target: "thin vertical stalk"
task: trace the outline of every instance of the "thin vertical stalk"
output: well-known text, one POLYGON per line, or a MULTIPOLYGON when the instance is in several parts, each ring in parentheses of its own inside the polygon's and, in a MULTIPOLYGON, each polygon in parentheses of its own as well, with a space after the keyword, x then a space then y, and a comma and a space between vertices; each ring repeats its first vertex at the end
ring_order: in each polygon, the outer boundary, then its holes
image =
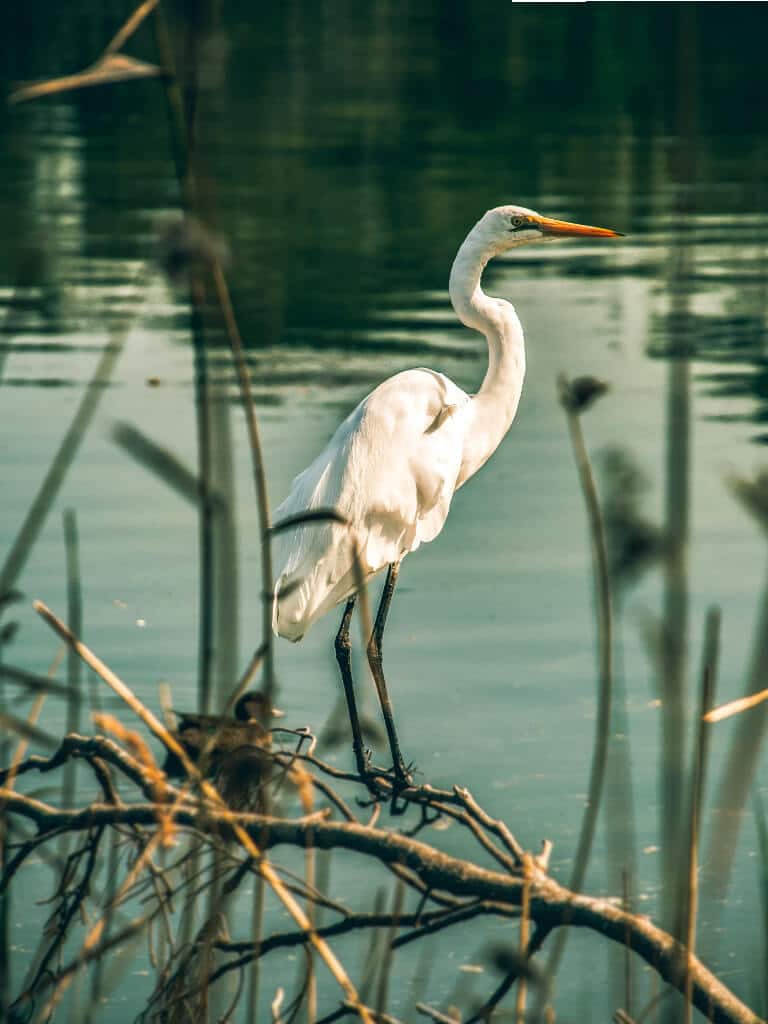
POLYGON ((212 486, 218 499, 214 518, 215 544, 214 584, 215 588, 213 702, 217 709, 223 709, 239 674, 239 570, 235 482, 231 420, 231 406, 224 382, 214 372, 211 411, 211 428, 213 460, 212 469, 212 486))
MULTIPOLYGON (((10 996, 11 947, 10 936, 11 906, 11 896, 12 886, 6 884, 0 893, 0 1020, 6 1019, 10 996)), ((9 819, 0 814, 0 873, 5 870, 8 857, 10 839, 9 819)), ((5 730, 0 730, 0 758, 3 765, 8 764, 11 750, 10 733, 5 730)), ((5 695, 6 684, 0 675, 0 711, 5 711, 6 704, 5 695)), ((2 625, 2 613, 7 607, 7 602, 0 602, 0 629, 2 625)), ((3 660, 3 645, 2 633, 0 633, 0 667, 3 660)))
MULTIPOLYGON (((264 692, 273 701, 275 691, 271 616, 272 570, 268 500, 260 439, 254 408, 249 373, 226 282, 217 259, 214 254, 211 258, 212 276, 237 372, 254 468, 261 536, 262 566, 262 621, 265 683, 264 692)), ((162 64, 169 73, 166 92, 178 180, 184 206, 188 211, 195 208, 199 199, 194 167, 194 152, 197 135, 197 96, 189 91, 183 96, 174 72, 174 58, 164 19, 160 15, 156 20, 156 40, 162 64)), ((208 519, 211 504, 201 499, 200 568, 201 572, 200 699, 205 709, 210 699, 214 616, 212 607, 215 579, 224 585, 226 567, 222 561, 235 551, 234 542, 228 546, 223 539, 218 559, 214 554, 213 522, 208 519)), ((202 315, 202 289, 198 292, 194 283, 191 291, 197 372, 199 472, 203 494, 207 496, 210 483, 210 397, 207 388, 204 402, 202 393, 205 352, 202 315)), ((264 878, 260 872, 256 880, 252 916, 252 938, 255 943, 260 939, 264 907, 264 878)), ((257 957, 250 968, 247 1001, 249 1019, 255 1019, 258 1010, 260 961, 257 957)), ((231 685, 232 680, 225 680, 219 672, 219 691, 231 685)), ((185 908, 185 921, 190 927, 192 908, 185 908)), ((220 602, 216 608, 221 622, 222 607, 220 602)), ((237 632, 228 641, 236 646, 237 632)), ((234 527, 231 506, 229 521, 234 527)), ((196 54, 191 56, 196 71, 196 54)), ((228 653, 236 658, 237 651, 228 653)))
POLYGON ((758 844, 758 881, 762 914, 761 919, 761 952, 757 954, 761 964, 760 975, 762 979, 762 984, 760 995, 763 1005, 762 1013, 764 1017, 768 1016, 768 825, 764 808, 759 792, 756 787, 753 793, 753 804, 758 844))
MULTIPOLYGON (((121 838, 117 830, 110 830, 109 851, 107 860, 106 885, 103 900, 106 907, 105 914, 105 922, 103 935, 105 942, 110 933, 112 921, 115 910, 114 900, 117 884, 119 864, 119 845, 121 838)), ((87 1008, 83 1024, 92 1024, 98 1017, 104 987, 105 957, 100 956, 95 959, 91 979, 90 999, 87 1008)))
MULTIPOLYGON (((224 536, 229 525, 235 526, 231 516, 220 523, 219 545, 215 544, 211 504, 205 500, 211 487, 212 413, 204 329, 205 294, 202 279, 198 278, 191 284, 192 331, 195 349, 198 428, 199 473, 201 486, 200 557, 200 691, 201 703, 205 709, 210 701, 212 668, 214 655, 214 622, 222 620, 222 608, 213 606, 214 595, 222 593, 215 583, 225 578, 227 568, 232 566, 235 543, 224 536)), ((262 545, 263 601, 266 607, 263 619, 265 652, 265 692, 271 697, 275 696, 271 621, 271 551, 269 543, 269 514, 259 435, 253 405, 250 377, 226 282, 216 255, 209 252, 216 295, 235 362, 246 418, 249 441, 254 460, 262 545)), ((164 19, 159 11, 156 20, 156 42, 160 60, 167 73, 166 92, 177 177, 184 207, 188 212, 197 209, 200 197, 194 159, 198 130, 198 103, 196 79, 187 81, 183 93, 176 77, 173 53, 164 19)), ((187 35, 187 63, 196 77, 198 64, 195 33, 191 29, 187 35)), ((220 671, 219 690, 231 684, 220 671)), ((235 640, 221 636, 219 647, 235 640)))
MULTIPOLYGON (((63 515, 63 527, 66 565, 67 597, 67 617, 78 636, 82 635, 82 595, 79 560, 79 541, 76 515, 74 509, 65 509, 63 515)), ((67 647, 67 681, 69 688, 67 702, 66 729, 68 733, 79 731, 82 678, 82 661, 71 648, 67 647)), ((62 807, 74 807, 76 787, 77 767, 75 759, 68 759, 63 768, 61 792, 62 807)), ((66 863, 72 837, 65 831, 60 836, 58 852, 61 862, 66 863)), ((81 1009, 79 1005, 81 992, 79 984, 77 997, 73 998, 70 1011, 70 1020, 82 1020, 81 1009)))
MULTIPOLYGON (((317 1016, 317 979, 315 965, 314 953, 311 949, 307 949, 306 1014, 307 1024, 314 1024, 317 1016)), ((316 885, 316 851, 313 845, 308 844, 304 854, 305 864, 305 878, 308 891, 314 890, 316 885)), ((306 915, 312 927, 316 928, 316 910, 314 902, 310 900, 307 904, 306 915)))
POLYGON ((253 397, 251 377, 245 356, 241 337, 232 306, 230 294, 219 260, 214 256, 211 262, 211 269, 215 288, 227 332, 239 385, 251 453, 260 529, 262 576, 262 641, 265 647, 265 679, 264 692, 271 700, 274 696, 274 650, 272 628, 273 577, 269 504, 263 453, 253 397))
POLYGON ((663 617, 661 637, 661 774, 660 787, 661 809, 662 882, 665 894, 662 903, 673 913, 680 858, 680 826, 684 812, 685 725, 687 698, 686 671, 688 622, 687 557, 689 511, 690 445, 690 366, 687 358, 676 355, 669 362, 667 400, 666 500, 666 552, 664 579, 663 617))
POLYGON ((569 887, 577 892, 582 886, 591 849, 602 795, 607 757, 612 698, 613 674, 613 621, 605 531, 596 487, 578 413, 568 408, 567 420, 584 499, 589 524, 594 576, 598 661, 598 708, 593 755, 586 808, 569 887))
MULTIPOLYGON (((561 375, 558 382, 562 403, 564 407, 587 514, 593 565, 598 663, 597 717, 587 800, 569 885, 574 892, 578 892, 583 884, 594 838, 604 784, 609 742, 613 675, 613 621, 605 530, 595 482, 582 430, 579 412, 574 403, 569 400, 570 384, 565 376, 561 375)), ((567 941, 568 929, 562 928, 556 934, 547 965, 548 974, 552 977, 556 972, 567 941)))
POLYGON ((719 608, 711 608, 708 613, 706 621, 699 708, 691 769, 691 786, 688 821, 687 893, 683 925, 680 930, 685 946, 684 982, 685 1012, 685 1024, 691 1024, 693 1005, 692 1001, 693 983, 690 961, 695 954, 695 939, 698 904, 698 852, 706 763, 708 753, 710 724, 704 718, 714 703, 715 679, 719 650, 719 636, 721 616, 719 608))
MULTIPOLYGON (((79 541, 76 514, 73 509, 64 509, 63 520, 66 564, 67 594, 67 620, 75 633, 79 636, 83 636, 82 603, 82 594, 79 559, 79 541)), ((82 682, 82 661, 70 646, 67 650, 67 682, 70 689, 67 704, 66 729, 68 733, 79 732, 80 712, 80 701, 82 682)), ((68 807, 74 806, 76 767, 75 759, 68 759, 64 766, 62 780, 62 806, 68 807)), ((65 831, 60 838, 59 855, 65 861, 69 845, 69 836, 65 831)))
MULTIPOLYGON (((691 432, 690 385, 691 323, 689 313, 691 287, 693 190, 696 173, 695 159, 696 115, 696 13, 694 5, 682 4, 678 8, 678 140, 674 169, 677 188, 675 207, 677 235, 671 256, 669 329, 671 336, 667 376, 665 495, 665 550, 660 692, 662 704, 661 727, 660 814, 662 906, 667 923, 675 921, 680 879, 679 868, 683 851, 681 825, 685 815, 685 794, 688 614, 687 560, 690 512, 691 432)), ((663 1016, 671 1021, 674 1008, 666 1008, 663 1016)))
POLYGON ((393 945, 399 925, 399 920, 402 913, 405 895, 405 886, 402 881, 398 880, 395 885, 393 897, 392 916, 392 923, 387 930, 384 946, 384 952, 381 960, 376 1001, 376 1016, 379 1017, 386 1012, 389 1000, 389 988, 394 956, 393 945))
MULTIPOLYGON (((607 866, 606 878, 609 892, 621 891, 625 909, 630 910, 634 902, 632 890, 634 880, 637 876, 637 835, 635 802, 633 789, 630 735, 630 723, 627 704, 627 691, 623 661, 621 636, 623 621, 623 606, 620 589, 614 586, 614 618, 615 630, 614 659, 614 680, 604 810, 605 845, 607 866)), ((609 949, 607 954, 612 1005, 621 1006, 631 1016, 631 995, 632 953, 626 949, 621 950, 609 949)))
POLYGON ((203 297, 199 281, 192 281, 190 287, 191 323, 194 357, 194 379, 197 437, 199 494, 199 573, 198 704, 201 711, 210 711, 214 641, 214 515, 211 494, 211 406, 207 355, 202 311, 203 297))
MULTIPOLYGON (((214 512, 211 501, 211 403, 204 317, 205 294, 200 275, 196 272, 191 275, 189 286, 190 328, 193 345, 199 488, 199 558, 198 706, 206 713, 210 707, 214 650, 214 581, 215 569, 214 512)), ((194 28, 189 29, 186 35, 188 72, 182 89, 179 84, 173 52, 162 8, 155 12, 155 39, 161 65, 166 73, 165 86, 172 148, 182 206, 187 213, 195 209, 197 190, 194 172, 194 153, 197 134, 197 54, 194 28)))
MULTIPOLYGON (((627 1013, 631 1018, 633 1005, 633 974, 632 970, 633 958, 631 945, 627 940, 623 952, 623 1003, 627 1013)), ((623 872, 622 883, 622 908, 628 913, 632 913, 632 888, 630 875, 626 868, 623 872)))
MULTIPOLYGON (((705 883, 706 896, 717 906, 725 898, 730 880, 742 817, 758 766, 758 760, 768 724, 768 701, 738 716, 734 725, 728 753, 720 777, 715 798, 714 827, 710 827, 707 848, 705 883)), ((768 578, 766 578, 759 606, 749 667, 744 692, 745 696, 759 692, 768 678, 768 578)))
MULTIPOLYGON (((251 938, 254 948, 257 948, 261 940, 265 897, 265 883, 261 876, 257 875, 255 880, 252 905, 251 938)), ((259 959, 258 956, 252 963, 249 973, 247 998, 245 1019, 249 1021, 256 1021, 258 1017, 258 1007, 260 982, 259 959)))

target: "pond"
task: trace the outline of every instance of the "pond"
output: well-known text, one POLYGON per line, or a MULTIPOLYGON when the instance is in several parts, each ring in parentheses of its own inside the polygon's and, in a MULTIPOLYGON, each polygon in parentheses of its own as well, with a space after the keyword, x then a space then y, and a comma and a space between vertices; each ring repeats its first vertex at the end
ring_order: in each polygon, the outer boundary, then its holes
MULTIPOLYGON (((470 392, 483 380, 485 341, 457 323, 446 294, 449 266, 467 230, 489 206, 512 202, 558 217, 611 227, 627 235, 614 243, 567 241, 515 251, 488 267, 485 288, 514 302, 526 332, 528 371, 514 428, 486 467, 457 496, 443 534, 405 561, 386 634, 386 668, 405 756, 435 785, 465 785, 531 849, 551 838, 556 877, 569 875, 585 803, 595 725, 597 676, 590 548, 586 514, 555 383, 558 372, 601 377, 611 388, 582 421, 604 488, 605 449, 626 448, 646 479, 642 515, 678 530, 686 551, 682 627, 689 746, 706 610, 723 609, 718 702, 741 696, 758 635, 757 611, 765 579, 765 539, 726 482, 763 466, 766 418, 766 135, 753 110, 765 109, 761 6, 755 5, 526 5, 378 2, 362 13, 358 4, 291 1, 270 8, 232 2, 201 22, 197 129, 200 202, 225 251, 226 272, 253 374, 272 508, 355 403, 385 376, 412 365, 438 368, 470 392)), ((58 646, 30 606, 39 597, 64 617, 67 605, 62 510, 76 512, 86 641, 154 708, 164 680, 182 708, 198 702, 199 570, 197 509, 115 442, 115 424, 131 424, 197 472, 196 363, 184 290, 167 282, 157 259, 180 200, 164 92, 156 80, 62 93, 0 112, 1 206, 6 242, 0 257, 0 421, 2 425, 0 558, 5 560, 110 339, 124 343, 92 420, 28 558, 13 581, 25 598, 8 613, 21 627, 3 660, 45 674, 58 646)), ((586 890, 617 895, 625 866, 644 910, 660 916, 663 704, 647 639, 671 599, 663 564, 656 562, 621 598, 617 649, 623 713, 614 723, 616 756, 606 796, 616 831, 630 833, 632 863, 620 865, 600 826, 586 890)), ((214 692, 221 695, 261 641, 259 532, 245 427, 224 336, 208 348, 216 451, 235 480, 236 572, 215 585, 228 593, 232 646, 213 660, 214 692)), ((4 84, 69 73, 91 63, 129 12, 123 4, 83 0, 66 11, 46 2, 10 13, 4 84)), ((756 1008, 765 997, 756 830, 747 805, 725 910, 713 896, 701 906, 700 946, 727 984, 756 1008)), ((277 644, 279 702, 288 723, 319 729, 340 696, 332 645, 339 615, 319 621, 301 645, 277 644)), ((606 1017, 619 1003, 602 943, 571 940, 558 987, 564 1018, 606 1017)), ((480 944, 445 936, 427 995, 440 1006, 480 944)), ((737 725, 727 721, 712 732, 708 785, 710 810, 737 725)), ((158 60, 152 31, 145 24, 124 49, 147 62, 158 60)), ((338 894, 369 883, 352 860, 332 881, 338 894)), ((44 907, 15 927, 19 950, 31 948, 44 907)), ((116 990, 112 1021, 133 1020, 137 1009, 126 987, 116 990)), ((54 735, 66 726, 52 700, 40 721, 54 735)), ((765 756, 754 779, 765 796, 765 756)))

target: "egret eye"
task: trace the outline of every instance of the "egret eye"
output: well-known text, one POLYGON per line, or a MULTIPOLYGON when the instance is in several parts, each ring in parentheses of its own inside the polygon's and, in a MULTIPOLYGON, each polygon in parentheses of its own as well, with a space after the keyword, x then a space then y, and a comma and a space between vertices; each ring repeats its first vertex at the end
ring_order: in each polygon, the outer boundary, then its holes
POLYGON ((512 228, 519 228, 525 224, 525 218, 521 216, 515 216, 511 218, 511 224, 512 228))

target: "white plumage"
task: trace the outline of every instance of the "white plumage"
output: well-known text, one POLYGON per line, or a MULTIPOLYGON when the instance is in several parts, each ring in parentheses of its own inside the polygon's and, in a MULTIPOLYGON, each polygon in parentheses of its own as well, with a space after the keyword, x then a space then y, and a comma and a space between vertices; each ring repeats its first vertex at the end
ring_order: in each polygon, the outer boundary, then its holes
MULTIPOLYGON (((437 536, 445 522, 462 466, 463 439, 471 411, 470 397, 445 376, 426 368, 402 371, 375 388, 340 425, 320 455, 294 480, 289 495, 275 513, 276 521, 309 509, 334 508, 352 525, 364 571, 370 576, 437 536)), ((337 523, 312 523, 289 532, 278 540, 276 564, 280 565, 274 610, 274 628, 280 635, 294 641, 300 639, 313 622, 355 590, 351 531, 337 523), (286 598, 279 600, 282 589, 289 590, 286 598)))
POLYGON ((479 282, 489 259, 524 243, 564 235, 615 237, 616 232, 549 219, 519 206, 504 206, 488 211, 470 232, 458 252, 451 271, 449 291, 454 310, 465 325, 486 335, 489 365, 478 394, 470 397, 442 374, 429 369, 404 370, 382 383, 343 421, 318 457, 294 480, 289 495, 274 513, 276 521, 321 508, 336 509, 350 526, 318 521, 297 525, 278 536, 273 626, 277 634, 297 642, 317 618, 349 597, 335 645, 352 724, 355 755, 361 775, 369 771, 356 710, 349 652, 349 624, 356 587, 352 543, 356 543, 367 576, 390 567, 367 653, 384 714, 398 785, 408 785, 410 776, 400 753, 382 668, 381 640, 402 557, 440 534, 454 493, 494 452, 511 425, 519 403, 526 368, 522 326, 511 303, 485 295, 479 282))

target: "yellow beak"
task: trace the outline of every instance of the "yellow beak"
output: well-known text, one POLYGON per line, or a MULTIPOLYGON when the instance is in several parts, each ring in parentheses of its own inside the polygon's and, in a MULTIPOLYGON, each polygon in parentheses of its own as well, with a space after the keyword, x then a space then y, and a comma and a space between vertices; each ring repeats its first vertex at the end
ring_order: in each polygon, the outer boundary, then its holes
POLYGON ((545 217, 537 217, 536 222, 544 234, 556 236, 623 237, 622 233, 609 229, 572 223, 545 217))

